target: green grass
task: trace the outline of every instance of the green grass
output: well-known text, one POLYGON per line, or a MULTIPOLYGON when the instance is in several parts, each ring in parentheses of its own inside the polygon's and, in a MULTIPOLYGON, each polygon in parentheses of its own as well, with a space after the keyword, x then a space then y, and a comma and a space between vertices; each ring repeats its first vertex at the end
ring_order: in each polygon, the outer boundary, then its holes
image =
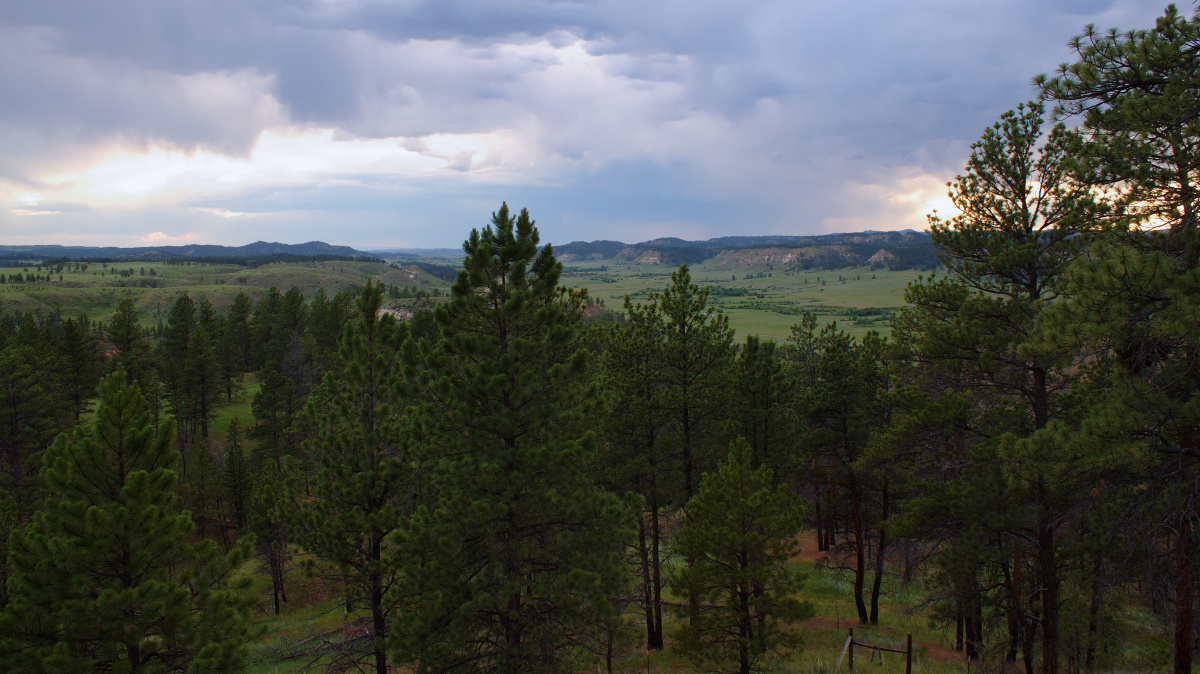
POLYGON ((243 379, 241 390, 234 390, 233 402, 227 402, 223 396, 212 423, 212 435, 225 446, 228 442, 228 433, 231 420, 236 417, 240 427, 243 439, 243 446, 248 446, 245 434, 248 428, 254 425, 255 421, 252 411, 252 404, 254 397, 258 394, 261 385, 256 376, 252 374, 246 374, 243 379))
MULTIPOLYGON (((417 285, 426 289, 438 288, 444 292, 448 284, 421 272, 403 268, 398 269, 382 263, 330 261, 274 263, 255 268, 226 264, 199 263, 187 265, 112 263, 107 270, 91 262, 86 272, 63 271, 61 282, 55 273, 52 281, 0 285, 0 308, 47 314, 57 311, 70 318, 85 314, 94 319, 107 319, 125 298, 133 299, 146 325, 151 326, 164 319, 179 294, 185 291, 194 299, 208 298, 220 312, 226 309, 240 291, 257 301, 273 286, 284 292, 295 285, 309 298, 321 287, 330 295, 360 286, 368 280, 381 280, 390 285, 417 285), (123 278, 115 274, 115 268, 136 270, 134 275, 123 278), (158 287, 140 287, 133 284, 154 282, 158 287), (145 267, 146 275, 139 273, 145 267)), ((37 273, 35 267, 0 267, 0 273, 9 276, 13 273, 37 273)))
MULTIPOLYGON (((417 269, 410 260, 399 259, 392 265, 366 262, 285 262, 251 268, 228 264, 112 263, 107 268, 92 263, 85 272, 63 271, 61 280, 14 284, 0 284, 0 309, 77 317, 84 314, 94 319, 107 319, 123 299, 133 299, 147 327, 166 320, 166 314, 181 292, 187 291, 193 299, 208 298, 220 312, 226 309, 240 291, 257 301, 273 286, 284 292, 295 285, 310 299, 319 287, 331 294, 351 289, 373 279, 392 285, 415 286, 444 295, 450 285, 417 269), (134 275, 122 278, 115 272, 133 268, 134 275), (152 280, 158 287, 137 287, 152 280)), ((785 271, 767 267, 724 269, 712 261, 690 267, 694 283, 747 294, 739 296, 712 295, 711 300, 717 310, 727 315, 738 335, 754 334, 777 340, 787 339, 800 311, 814 311, 822 323, 834 321, 859 337, 870 329, 887 333, 889 312, 903 306, 904 289, 919 273, 857 268, 829 271, 785 271), (851 316, 850 310, 883 310, 876 316, 851 316)), ((626 294, 640 302, 668 286, 673 267, 666 265, 616 265, 605 261, 568 263, 562 281, 567 286, 588 288, 591 296, 619 312, 626 294)), ((439 299, 390 301, 391 308, 411 310, 433 306, 439 299)), ((4 275, 38 273, 35 267, 0 267, 4 275)), ((430 259, 440 264, 457 264, 458 260, 430 259)))
MULTIPOLYGON (((902 647, 907 633, 913 634, 915 658, 913 672, 920 674, 947 674, 966 671, 962 656, 950 650, 953 633, 931 627, 923 604, 923 589, 917 580, 905 585, 894 574, 886 577, 881 602, 881 620, 879 626, 860 626, 854 614, 852 599, 852 576, 847 572, 818 567, 811 558, 794 561, 808 574, 801 596, 813 603, 817 616, 800 625, 805 643, 803 649, 774 663, 774 671, 798 674, 831 674, 844 644, 848 629, 854 627, 857 639, 885 646, 902 647)), ((299 671, 303 663, 299 661, 275 661, 274 657, 288 645, 346 623, 353 619, 344 614, 336 589, 312 580, 302 582, 298 573, 293 573, 291 593, 295 599, 278 618, 271 614, 269 588, 264 585, 264 599, 257 611, 266 634, 252 648, 253 665, 249 671, 257 673, 299 671)), ((666 650, 648 654, 639 645, 618 654, 615 664, 619 672, 653 672, 687 674, 697 671, 682 654, 670 647, 672 634, 678 618, 668 613, 666 650)), ((870 652, 861 647, 856 650, 856 672, 898 674, 904 671, 904 655, 886 653, 881 662, 872 660, 870 652)), ((635 638, 640 643, 641 627, 633 626, 635 638)), ((597 671, 597 662, 579 671, 597 671)), ((848 671, 844 662, 841 671, 848 671)))
MULTIPOLYGON (((740 296, 721 295, 717 289, 710 297, 712 304, 729 318, 730 324, 739 335, 755 334, 778 340, 787 338, 801 311, 813 311, 822 324, 836 321, 850 333, 860 336, 870 330, 888 332, 888 314, 904 306, 904 289, 922 273, 913 271, 894 272, 883 269, 874 271, 867 267, 828 271, 790 271, 755 268, 727 270, 704 263, 690 267, 692 281, 698 285, 747 293, 740 296), (852 310, 877 310, 873 316, 850 316, 852 310)), ((650 293, 660 292, 670 283, 671 267, 644 265, 615 265, 602 261, 567 264, 562 283, 574 287, 586 287, 591 297, 604 301, 606 308, 619 311, 627 294, 635 301, 646 301, 650 293)))

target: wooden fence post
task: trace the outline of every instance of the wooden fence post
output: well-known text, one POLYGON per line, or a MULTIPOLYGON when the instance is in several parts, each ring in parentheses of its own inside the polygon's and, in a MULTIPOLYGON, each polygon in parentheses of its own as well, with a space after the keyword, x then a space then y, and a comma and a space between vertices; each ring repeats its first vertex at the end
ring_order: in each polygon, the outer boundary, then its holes
POLYGON ((911 634, 907 634, 906 661, 906 674, 912 674, 912 654, 913 656, 912 638, 911 634))
POLYGON ((850 642, 849 640, 848 661, 848 666, 850 670, 853 670, 854 664, 854 631, 851 627, 849 630, 849 634, 850 642))

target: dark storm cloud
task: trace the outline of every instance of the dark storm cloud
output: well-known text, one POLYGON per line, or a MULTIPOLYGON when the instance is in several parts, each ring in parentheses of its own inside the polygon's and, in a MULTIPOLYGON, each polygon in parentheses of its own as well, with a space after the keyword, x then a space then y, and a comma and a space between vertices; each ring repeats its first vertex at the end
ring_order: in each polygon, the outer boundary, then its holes
MULTIPOLYGON (((247 157, 263 130, 309 126, 335 129, 339 138, 413 138, 435 134, 515 133, 525 154, 508 185, 538 196, 566 220, 587 225, 638 221, 629 204, 644 206, 645 220, 719 235, 728 220, 715 214, 755 203, 758 231, 811 230, 899 217, 882 195, 894 184, 929 176, 945 181, 962 165, 968 144, 1001 112, 1033 96, 1029 78, 1070 57, 1065 43, 1088 23, 1129 28, 1148 26, 1163 7, 1148 2, 965 2, 954 0, 848 4, 767 0, 739 3, 692 0, 575 2, 405 1, 42 2, 5 3, 0 14, 0 179, 21 189, 40 190, 57 165, 86 164, 114 145, 135 149, 154 145, 247 157), (577 42, 591 62, 567 72, 562 63, 577 42), (654 185, 653 200, 633 186, 654 185), (566 196, 592 208, 572 208, 566 196)), ((371 203, 393 193, 367 179, 347 178, 371 203)), ((488 191, 474 183, 451 183, 436 194, 481 195, 488 191)), ((463 174, 478 165, 466 153, 445 167, 463 174)), ((394 202, 397 208, 434 208, 408 193, 394 202)), ((295 207, 320 214, 321 201, 308 199, 295 207)), ((345 208, 341 196, 325 208, 345 208)))

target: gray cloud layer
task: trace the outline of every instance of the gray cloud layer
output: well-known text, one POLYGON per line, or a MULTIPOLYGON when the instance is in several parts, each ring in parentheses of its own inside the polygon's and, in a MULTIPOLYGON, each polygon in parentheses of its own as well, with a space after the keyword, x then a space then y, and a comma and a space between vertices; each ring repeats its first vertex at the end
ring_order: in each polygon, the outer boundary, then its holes
POLYGON ((767 0, 734 3, 697 0, 567 2, 399 1, 5 2, 0 11, 0 183, 17 206, 0 214, 0 238, 140 236, 152 231, 236 244, 248 238, 325 239, 354 244, 452 245, 503 198, 532 208, 549 239, 641 237, 660 234, 799 233, 911 224, 917 203, 894 198, 910 191, 918 203, 962 166, 968 145, 1000 112, 1033 95, 1028 80, 1069 57, 1065 42, 1089 23, 1126 28, 1149 26, 1162 7, 1149 2, 964 2, 956 0, 845 4, 767 0), (169 196, 150 190, 113 206, 65 190, 62 175, 155 148, 251 160, 265 130, 333 129, 336 140, 392 139, 415 156, 438 156, 445 166, 430 175, 380 173, 376 166, 339 159, 335 168, 277 180, 269 175, 243 187, 190 186, 183 168, 169 196), (436 136, 505 138, 505 152, 435 148, 436 136), (263 214, 237 223, 212 214, 220 210, 263 214), (48 215, 19 217, 20 198, 48 215))

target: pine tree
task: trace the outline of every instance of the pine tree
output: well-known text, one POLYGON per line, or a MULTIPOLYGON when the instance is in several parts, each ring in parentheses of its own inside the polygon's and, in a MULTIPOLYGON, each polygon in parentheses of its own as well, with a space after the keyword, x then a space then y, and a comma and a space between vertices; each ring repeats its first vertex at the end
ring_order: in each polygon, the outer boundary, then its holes
POLYGON ((733 333, 724 314, 716 314, 708 302, 709 290, 692 283, 688 267, 684 263, 671 277, 671 284, 660 294, 652 294, 650 300, 658 304, 663 321, 662 373, 665 384, 665 403, 669 412, 672 441, 680 454, 684 500, 691 500, 699 475, 715 465, 722 442, 719 431, 727 405, 724 394, 728 389, 730 371, 733 363, 733 333))
POLYGON ((288 602, 285 584, 285 572, 291 558, 289 530, 296 525, 296 511, 292 499, 287 498, 284 477, 274 464, 268 463, 263 466, 247 493, 246 520, 250 530, 255 536, 256 550, 260 558, 265 561, 271 579, 274 611, 277 616, 281 611, 281 603, 288 602))
POLYGON ((10 535, 19 525, 17 514, 17 504, 14 498, 6 491, 0 489, 0 610, 8 603, 8 592, 7 588, 8 580, 11 576, 11 564, 9 560, 9 549, 10 535))
POLYGON ((396 580, 396 568, 391 562, 389 535, 400 526, 402 517, 411 510, 413 470, 407 451, 405 400, 399 396, 401 373, 397 350, 406 333, 390 314, 382 313, 382 287, 369 282, 363 289, 357 304, 358 319, 345 327, 340 356, 345 368, 339 377, 330 372, 316 395, 329 401, 330 414, 318 414, 315 402, 308 410, 317 429, 311 453, 320 457, 320 468, 310 476, 291 475, 296 484, 307 481, 309 499, 303 500, 294 538, 297 544, 335 573, 347 579, 349 597, 363 597, 370 611, 372 651, 377 673, 386 674, 389 621, 395 605, 384 600, 396 580))
POLYGON ((609 484, 619 492, 635 492, 645 499, 644 511, 639 513, 637 542, 648 648, 658 650, 664 647, 663 617, 664 559, 663 523, 666 508, 677 502, 682 483, 678 457, 665 440, 667 413, 662 366, 663 323, 656 304, 635 304, 627 296, 624 304, 628 322, 608 327, 603 340, 601 378, 606 403, 603 414, 606 445, 603 463, 607 467, 609 484))
POLYGON ((283 296, 276 287, 272 286, 254 307, 250 330, 251 337, 250 346, 253 365, 252 370, 268 370, 277 369, 278 359, 270 356, 270 348, 273 343, 277 343, 278 339, 275 334, 278 328, 276 318, 283 296))
POLYGON ((304 402, 298 394, 296 384, 283 373, 272 370, 265 373, 259 391, 253 399, 251 408, 256 424, 248 430, 248 436, 259 441, 252 462, 259 467, 268 460, 280 465, 283 457, 292 454, 296 448, 293 430, 296 419, 303 409, 304 402))
POLYGON ((337 366, 338 348, 345 324, 353 317, 354 309, 353 298, 347 293, 339 293, 330 299, 323 289, 318 289, 310 305, 305 329, 304 342, 307 362, 315 382, 319 382, 326 373, 337 366))
POLYGON ((243 448, 239 420, 236 416, 231 420, 227 436, 227 447, 223 472, 223 484, 225 496, 230 504, 238 527, 246 527, 248 506, 253 486, 253 482, 249 464, 243 448))
POLYGON ((228 316, 229 326, 229 337, 232 342, 232 351, 238 354, 240 364, 238 372, 251 372, 254 368, 251 325, 251 317, 254 310, 253 305, 248 296, 243 291, 239 291, 232 302, 228 316))
POLYGON ((793 450, 796 431, 793 406, 789 403, 797 385, 786 360, 779 356, 774 340, 760 340, 758 336, 749 335, 739 350, 734 370, 730 420, 733 435, 745 438, 753 451, 756 465, 768 465, 779 475, 794 475, 798 468, 793 450))
POLYGON ((301 292, 298 287, 292 286, 281 298, 274 316, 275 325, 272 329, 270 342, 267 346, 267 359, 263 364, 264 369, 280 371, 295 382, 301 395, 306 395, 312 383, 310 362, 307 362, 304 346, 304 336, 309 317, 308 307, 301 292))
MULTIPOLYGON (((1043 106, 1033 102, 1006 113, 973 145, 966 172, 950 184, 950 198, 962 213, 948 220, 930 216, 931 236, 951 278, 911 284, 905 298, 916 307, 921 338, 915 354, 923 361, 960 374, 985 410, 973 432, 984 438, 969 459, 979 465, 964 471, 960 479, 980 482, 951 492, 962 498, 939 510, 986 540, 999 536, 1001 546, 1016 556, 1023 541, 1032 541, 1028 556, 1036 561, 1037 586, 1032 591, 1039 598, 1042 666, 1044 674, 1054 674, 1059 668, 1060 532, 1070 521, 1068 514, 1079 502, 1075 495, 1088 482, 1085 471, 1063 469, 1077 460, 1077 450, 1058 441, 1056 423, 1065 423, 1073 411, 1066 402, 1076 378, 1078 351, 1042 339, 1052 324, 1046 309, 1065 292, 1066 270, 1089 240, 1102 212, 1086 187, 1075 180, 1070 170, 1080 147, 1080 137, 1059 124, 1052 128, 1042 144, 1043 106), (963 521, 967 512, 978 515, 977 521, 963 521)), ((1022 587, 1007 582, 1009 610, 1023 612, 1022 587)), ((1014 658, 1021 628, 1010 630, 1009 658, 1014 658)), ((959 569, 951 578, 974 578, 978 572, 959 569)), ((1002 572, 1016 562, 1000 560, 1002 572)), ((967 553, 962 559, 983 559, 967 553)), ((963 539, 964 547, 979 544, 963 539)))
POLYGON ((178 511, 174 494, 176 460, 172 423, 155 428, 136 385, 128 384, 122 368, 102 381, 95 423, 78 428, 72 436, 61 435, 45 454, 45 472, 50 494, 34 520, 13 534, 11 556, 16 576, 10 581, 11 599, 0 620, 0 662, 8 671, 47 672, 74 670, 146 672, 172 670, 238 671, 243 664, 249 631, 246 612, 254 600, 247 579, 233 574, 249 552, 250 540, 241 541, 231 552, 222 554, 211 540, 188 544, 192 528, 189 516, 178 511))
POLYGON ((1081 179, 1101 189, 1115 204, 1122 226, 1096 245, 1074 273, 1073 300, 1061 316, 1067 343, 1092 349, 1107 362, 1097 369, 1097 396, 1091 401, 1083 435, 1101 446, 1132 444, 1125 472, 1130 493, 1141 494, 1126 523, 1148 547, 1174 550, 1167 568, 1150 565, 1149 578, 1173 576, 1175 608, 1174 671, 1191 672, 1194 646, 1195 562, 1200 549, 1195 507, 1200 460, 1196 439, 1200 421, 1200 343, 1195 319, 1200 286, 1200 153, 1197 140, 1200 136, 1200 13, 1188 20, 1171 4, 1152 29, 1101 33, 1090 27, 1070 44, 1079 59, 1060 67, 1057 77, 1035 79, 1058 115, 1082 118, 1081 130, 1087 139, 1077 160, 1081 179))
POLYGON ((4 491, 14 498, 18 520, 24 522, 31 516, 42 496, 42 482, 39 471, 43 451, 57 434, 70 428, 72 405, 62 394, 54 375, 56 368, 51 354, 39 344, 40 334, 30 320, 24 320, 22 329, 0 352, 0 491, 4 491))
POLYGON ((715 472, 705 475, 697 494, 688 504, 689 517, 677 536, 676 545, 693 563, 672 577, 672 587, 680 594, 695 595, 703 608, 679 631, 680 646, 690 659, 719 671, 746 673, 763 670, 766 660, 800 645, 799 631, 791 624, 813 616, 813 606, 796 598, 804 580, 788 562, 799 550, 794 538, 801 528, 804 509, 783 485, 776 484, 772 470, 765 466, 755 467, 754 450, 740 437, 715 472))
POLYGON ((123 299, 118 306, 118 310, 111 316, 106 332, 106 337, 116 348, 114 362, 123 366, 131 381, 141 381, 144 377, 149 356, 149 345, 145 339, 144 332, 136 306, 132 299, 123 299))
POLYGON ((830 509, 839 506, 846 515, 848 534, 852 537, 854 581, 853 597, 860 623, 872 622, 865 598, 868 540, 880 519, 871 506, 880 485, 873 471, 863 469, 859 464, 874 434, 880 431, 885 420, 879 395, 886 386, 882 363, 883 339, 872 330, 859 341, 831 322, 814 335, 815 317, 810 315, 801 325, 793 328, 796 344, 795 355, 804 386, 797 394, 795 402, 801 423, 800 444, 806 451, 805 460, 811 467, 809 473, 825 490, 824 507, 830 509))
POLYGON ((620 585, 625 514, 618 499, 598 488, 593 479, 595 443, 583 423, 595 390, 584 379, 589 355, 580 342, 582 294, 556 287, 562 270, 550 246, 538 248, 539 236, 527 210, 514 217, 503 204, 483 231, 474 230, 463 246, 467 256, 452 290, 451 302, 437 309, 444 337, 434 349, 410 339, 405 349, 412 383, 430 406, 423 418, 431 433, 427 462, 433 469, 437 500, 434 506, 417 512, 401 538, 406 583, 397 595, 406 601, 396 633, 404 636, 396 647, 425 671, 571 672, 583 641, 610 612, 607 602, 620 585))
MULTIPOLYGON (((201 439, 208 439, 209 422, 215 414, 216 405, 219 401, 222 379, 221 368, 217 358, 217 350, 214 341, 214 329, 217 324, 215 317, 209 315, 205 320, 199 321, 188 342, 185 374, 188 397, 192 407, 192 417, 198 422, 201 439)), ((202 306, 211 309, 211 305, 206 299, 202 306)))
MULTIPOLYGON (((194 398, 190 380, 191 355, 188 349, 197 326, 195 303, 185 291, 177 298, 170 311, 162 339, 157 350, 157 357, 165 394, 168 404, 177 421, 180 442, 186 442, 194 437, 194 398)), ((185 480, 187 471, 187 458, 184 454, 182 465, 185 480)))
POLYGON ((99 342, 92 330, 89 320, 84 315, 80 320, 70 319, 64 320, 61 349, 64 365, 65 383, 68 398, 72 401, 75 420, 77 424, 82 413, 87 411, 89 398, 100 380, 105 368, 104 359, 99 342))
POLYGON ((214 354, 218 377, 225 392, 226 402, 231 403, 235 392, 240 393, 244 390, 242 384, 242 378, 244 363, 240 346, 237 341, 236 326, 229 316, 220 316, 214 323, 214 328, 212 332, 214 340, 214 354))

